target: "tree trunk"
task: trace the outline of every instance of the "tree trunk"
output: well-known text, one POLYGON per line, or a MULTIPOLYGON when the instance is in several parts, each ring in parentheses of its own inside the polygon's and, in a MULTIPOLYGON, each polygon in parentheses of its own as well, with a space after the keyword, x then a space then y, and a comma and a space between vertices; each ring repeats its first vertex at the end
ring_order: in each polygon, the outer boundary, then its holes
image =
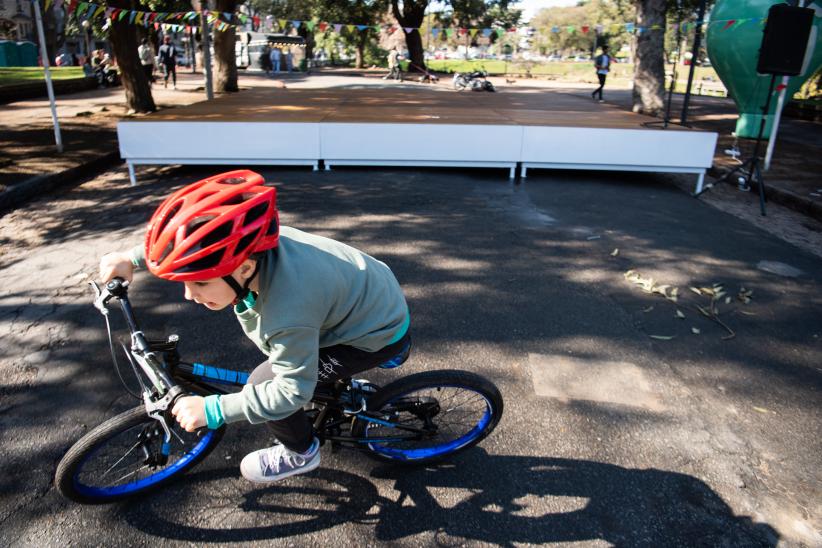
POLYGON ((359 69, 363 68, 364 62, 364 56, 365 48, 368 38, 369 31, 367 29, 360 32, 356 42, 355 59, 355 68, 359 69))
POLYGON ((391 0, 392 9, 392 13, 399 23, 401 27, 411 27, 414 29, 409 33, 405 33, 404 29, 397 31, 405 34, 405 40, 409 51, 410 61, 417 67, 410 67, 411 70, 420 71, 425 71, 424 53, 421 37, 418 30, 424 19, 425 10, 428 4, 428 0, 404 0, 401 12, 398 5, 399 0, 391 0))
MULTIPOLYGON (((218 93, 235 92, 239 91, 238 82, 238 73, 236 64, 235 41, 235 26, 230 26, 226 29, 221 31, 214 28, 212 35, 213 39, 215 71, 214 80, 214 90, 218 93)), ((241 2, 234 0, 216 0, 216 11, 234 13, 241 2)))
POLYGON ((304 39, 305 45, 304 53, 306 62, 306 70, 310 72, 310 60, 313 59, 315 42, 314 39, 314 33, 309 31, 306 25, 303 23, 298 30, 298 35, 304 39))
MULTIPOLYGON (((125 19, 122 21, 118 20, 111 23, 109 35, 117 65, 120 71, 121 81, 125 91, 127 109, 131 111, 144 113, 157 110, 151 93, 150 84, 139 60, 136 28, 125 19)), ((130 9, 130 2, 121 0, 116 2, 110 1, 108 5, 117 8, 130 9)))
POLYGON ((637 26, 645 29, 637 37, 636 61, 634 67, 633 111, 656 116, 664 108, 664 36, 666 4, 665 0, 637 0, 637 26))
POLYGON ((424 51, 421 36, 416 27, 412 32, 406 34, 406 44, 408 48, 411 63, 416 66, 409 66, 409 72, 424 72, 425 70, 424 51))

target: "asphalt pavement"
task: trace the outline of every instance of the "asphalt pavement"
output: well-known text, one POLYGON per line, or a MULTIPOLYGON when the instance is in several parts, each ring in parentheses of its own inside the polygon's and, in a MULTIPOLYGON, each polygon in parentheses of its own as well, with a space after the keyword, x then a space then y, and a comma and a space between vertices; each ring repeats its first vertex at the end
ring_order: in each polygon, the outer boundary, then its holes
MULTIPOLYGON (((131 405, 111 368, 104 327, 85 283, 94 276, 100 254, 140 243, 144 224, 162 197, 172 190, 215 171, 208 168, 145 169, 133 189, 119 167, 77 187, 28 204, 0 218, 0 469, 0 544, 5 546, 242 544, 273 546, 571 545, 578 546, 822 546, 822 441, 821 259, 679 191, 668 175, 534 171, 523 184, 511 184, 502 170, 345 169, 315 173, 300 168, 260 170, 277 185, 283 224, 345 241, 385 261, 395 272, 409 299, 415 345, 411 359, 399 369, 370 375, 377 384, 416 371, 457 367, 485 375, 502 389, 506 412, 493 436, 443 467, 410 469, 381 465, 356 452, 323 450, 320 470, 266 488, 248 484, 237 471, 243 455, 270 442, 264 426, 233 425, 216 451, 181 482, 138 500, 101 507, 80 506, 62 499, 51 486, 56 464, 73 442, 106 418, 131 405), (701 314, 711 299, 688 288, 712 288, 721 283, 726 294, 716 301, 723 326, 701 314), (668 294, 679 287, 676 303, 639 285, 650 278, 668 294), (753 292, 747 304, 739 299, 741 288, 753 292)), ((180 334, 183 357, 212 364, 251 369, 262 359, 229 312, 213 313, 183 300, 181 286, 139 274, 131 292, 138 316, 149 335, 180 334)))

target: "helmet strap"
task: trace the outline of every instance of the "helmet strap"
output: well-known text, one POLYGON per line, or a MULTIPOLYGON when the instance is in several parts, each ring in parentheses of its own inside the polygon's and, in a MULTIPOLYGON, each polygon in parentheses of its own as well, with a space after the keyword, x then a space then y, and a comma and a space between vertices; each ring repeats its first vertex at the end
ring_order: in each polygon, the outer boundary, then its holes
POLYGON ((243 285, 240 285, 238 281, 231 275, 223 276, 223 280, 235 291, 236 297, 233 302, 233 305, 236 305, 244 299, 250 291, 249 286, 258 273, 260 266, 260 261, 255 261, 255 267, 251 276, 247 279, 243 285))

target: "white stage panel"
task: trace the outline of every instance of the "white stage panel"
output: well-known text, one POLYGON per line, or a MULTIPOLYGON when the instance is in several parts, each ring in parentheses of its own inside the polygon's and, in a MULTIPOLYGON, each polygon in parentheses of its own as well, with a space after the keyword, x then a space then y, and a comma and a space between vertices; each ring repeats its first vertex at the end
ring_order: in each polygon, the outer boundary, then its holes
POLYGON ((711 167, 717 139, 717 133, 708 132, 673 130, 586 128, 524 126, 522 152, 520 161, 531 164, 539 163, 588 165, 619 166, 653 166, 661 171, 666 167, 696 168, 703 169, 711 167))
POLYGON ((165 159, 213 160, 216 165, 222 160, 239 158, 262 160, 274 164, 279 160, 304 160, 314 162, 320 157, 319 124, 312 123, 194 122, 168 121, 119 122, 117 127, 121 158, 138 160, 165 159))
POLYGON ((516 163, 520 156, 522 144, 522 127, 511 125, 398 124, 342 123, 324 123, 320 125, 321 158, 332 163, 340 160, 370 162, 400 161, 405 162, 443 162, 443 166, 450 162, 475 163, 479 165, 490 162, 516 163))

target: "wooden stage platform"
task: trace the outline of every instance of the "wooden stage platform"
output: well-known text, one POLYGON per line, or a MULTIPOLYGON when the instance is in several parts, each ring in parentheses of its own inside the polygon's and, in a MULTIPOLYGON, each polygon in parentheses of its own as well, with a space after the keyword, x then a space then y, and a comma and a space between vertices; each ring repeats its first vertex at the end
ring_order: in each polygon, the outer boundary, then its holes
POLYGON ((642 126, 653 119, 556 90, 521 88, 492 93, 399 86, 390 88, 288 89, 258 88, 185 107, 162 111, 136 120, 122 121, 117 125, 121 156, 128 162, 133 184, 135 164, 309 165, 318 170, 320 160, 327 169, 337 165, 484 167, 507 168, 512 178, 518 166, 523 177, 533 168, 591 169, 696 173, 700 188, 705 171, 711 164, 718 134, 670 126, 665 130, 642 126))

